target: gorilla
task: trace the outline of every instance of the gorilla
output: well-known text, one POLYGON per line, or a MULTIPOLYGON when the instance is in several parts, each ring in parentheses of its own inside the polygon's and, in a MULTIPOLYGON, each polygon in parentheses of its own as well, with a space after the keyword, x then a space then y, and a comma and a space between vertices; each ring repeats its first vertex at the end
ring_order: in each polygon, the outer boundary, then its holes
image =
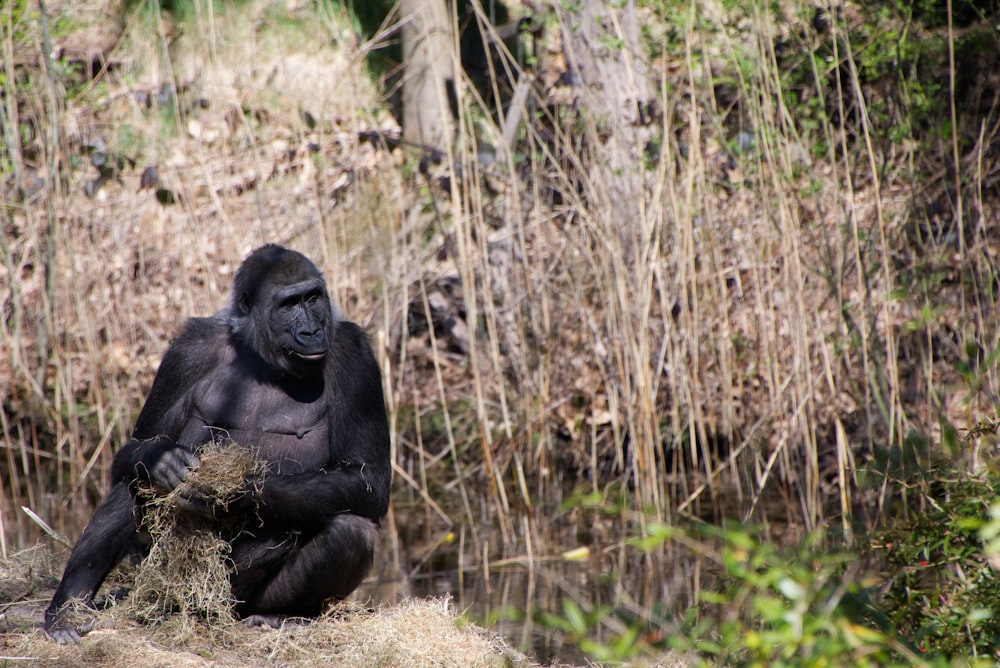
POLYGON ((213 519, 230 542, 230 580, 237 615, 251 624, 278 626, 285 617, 315 617, 328 601, 342 599, 356 589, 371 567, 381 518, 387 513, 391 475, 388 427, 379 368, 366 337, 356 324, 340 319, 328 296, 322 273, 304 255, 275 245, 266 245, 253 252, 236 272, 230 306, 209 317, 189 319, 165 353, 131 438, 115 455, 112 466, 113 485, 71 553, 60 584, 45 614, 44 628, 57 643, 78 643, 84 630, 77 626, 69 609, 75 600, 93 607, 93 597, 109 573, 125 556, 148 554, 149 539, 142 522, 149 487, 164 494, 182 485, 199 463, 198 450, 221 432, 266 463, 266 472, 247 481, 247 493, 223 507, 192 493, 183 494, 175 512, 193 512, 213 519), (243 529, 225 535, 220 527, 234 523, 243 529))

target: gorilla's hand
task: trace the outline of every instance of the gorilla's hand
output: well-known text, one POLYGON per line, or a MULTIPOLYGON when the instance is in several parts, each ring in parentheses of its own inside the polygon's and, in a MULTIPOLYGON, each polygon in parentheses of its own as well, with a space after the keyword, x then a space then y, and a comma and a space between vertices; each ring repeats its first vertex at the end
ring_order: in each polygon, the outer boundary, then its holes
POLYGON ((47 634, 57 643, 61 645, 80 643, 83 635, 93 629, 96 620, 89 614, 84 614, 86 611, 84 606, 75 606, 69 605, 56 609, 50 608, 45 612, 44 621, 44 628, 47 634))
POLYGON ((191 470, 197 468, 200 462, 197 456, 182 447, 175 447, 164 452, 153 466, 149 473, 150 480, 157 487, 166 491, 171 491, 183 483, 190 475, 191 470))
POLYGON ((179 510, 208 520, 225 520, 242 517, 254 514, 257 508, 257 499, 254 486, 253 479, 248 479, 246 484, 247 490, 222 498, 208 498, 200 492, 186 484, 179 486, 173 499, 174 506, 179 510))

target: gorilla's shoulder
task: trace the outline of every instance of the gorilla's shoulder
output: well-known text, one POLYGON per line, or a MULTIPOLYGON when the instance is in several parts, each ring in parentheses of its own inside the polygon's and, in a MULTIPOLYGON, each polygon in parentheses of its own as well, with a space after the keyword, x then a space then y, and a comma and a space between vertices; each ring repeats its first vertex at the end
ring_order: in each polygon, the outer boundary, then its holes
POLYGON ((220 340, 224 341, 228 338, 229 326, 229 318, 225 310, 208 317, 192 317, 185 320, 174 340, 173 345, 191 345, 200 346, 217 344, 220 340))
POLYGON ((184 360, 188 363, 199 367, 211 367, 232 355, 228 323, 228 318, 224 311, 208 317, 193 317, 186 320, 171 343, 167 356, 184 360))
POLYGON ((363 346, 368 344, 368 337, 364 330, 357 324, 348 320, 339 320, 336 324, 335 334, 340 340, 354 344, 363 346))
POLYGON ((333 335, 335 343, 332 347, 332 353, 327 360, 327 373, 336 378, 347 386, 354 387, 372 382, 380 383, 379 368, 367 334, 358 324, 347 320, 338 320, 333 335))
MULTIPOLYGON (((358 324, 348 320, 339 320, 336 324, 336 328, 333 335, 338 342, 334 349, 338 352, 340 357, 349 357, 352 361, 365 360, 373 356, 369 336, 358 324)), ((343 367, 345 363, 342 359, 340 363, 343 367)))

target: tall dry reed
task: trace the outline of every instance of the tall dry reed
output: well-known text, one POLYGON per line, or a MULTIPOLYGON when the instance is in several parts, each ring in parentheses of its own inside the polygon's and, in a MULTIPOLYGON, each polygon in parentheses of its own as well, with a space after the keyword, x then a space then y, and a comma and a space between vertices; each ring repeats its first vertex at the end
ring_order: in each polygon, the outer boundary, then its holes
MULTIPOLYGON (((157 11, 129 14, 115 68, 77 95, 14 67, 42 28, 38 20, 9 6, 2 10, 5 73, 19 93, 3 97, 4 173, 10 188, 4 211, 0 388, 4 406, 0 513, 4 552, 39 535, 19 509, 28 506, 74 537, 105 489, 112 452, 125 439, 160 356, 183 316, 210 313, 224 304, 233 270, 250 248, 270 240, 306 250, 323 267, 341 309, 370 332, 382 362, 397 473, 389 560, 415 583, 440 571, 494 603, 514 595, 494 588, 497 570, 520 568, 531 596, 621 602, 649 611, 660 599, 697 600, 702 565, 674 568, 672 548, 639 556, 624 542, 649 522, 734 519, 767 523, 777 538, 835 525, 846 535, 881 519, 893 491, 891 476, 858 482, 863 465, 912 456, 930 463, 945 427, 971 428, 992 411, 998 378, 990 366, 963 376, 953 366, 960 346, 998 347, 988 234, 996 224, 982 195, 980 229, 955 245, 943 234, 918 248, 912 243, 915 148, 884 143, 869 108, 874 94, 857 67, 860 46, 843 23, 801 47, 832 55, 810 60, 810 75, 793 87, 778 45, 806 20, 776 15, 762 2, 742 10, 706 0, 676 10, 649 63, 659 108, 647 130, 653 139, 628 168, 606 169, 607 121, 556 97, 580 92, 543 86, 548 48, 572 31, 558 11, 527 46, 535 61, 507 51, 494 33, 493 92, 510 85, 512 105, 494 110, 468 81, 458 86, 458 139, 429 178, 418 169, 419 150, 359 141, 359 131, 393 129, 362 63, 364 51, 335 5, 323 4, 311 22, 263 0, 218 16, 213 3, 200 0, 180 39, 157 11), (146 164, 155 164, 179 202, 165 207, 137 188, 138 167, 91 198, 79 194, 90 174, 70 166, 56 147, 80 157, 97 137, 146 164), (932 291, 918 256, 953 257, 979 289, 932 291), (137 88, 167 91, 170 102, 150 110, 133 103, 137 88), (578 572, 558 555, 579 546, 590 550, 578 572), (802 124, 803 90, 818 99, 813 124, 802 124), (621 201, 608 182, 628 183, 635 201, 621 201), (48 181, 34 194, 27 181, 37 173, 48 181), (98 121, 87 109, 96 104, 110 120, 98 121), (292 20, 291 36, 274 27, 292 20)), ((989 171, 984 140, 971 153, 951 148, 959 217, 989 171)), ((491 35, 487 12, 475 2, 472 22, 491 35)), ((643 20, 664 22, 664 16, 645 6, 643 20)))

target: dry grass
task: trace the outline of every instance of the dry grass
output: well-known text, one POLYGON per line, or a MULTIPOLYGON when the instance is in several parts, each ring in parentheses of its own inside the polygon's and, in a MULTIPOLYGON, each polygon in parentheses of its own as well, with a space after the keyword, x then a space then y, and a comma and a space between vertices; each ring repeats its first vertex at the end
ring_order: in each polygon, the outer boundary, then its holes
POLYGON ((195 514, 177 511, 177 501, 192 492, 207 504, 223 507, 246 491, 248 477, 263 472, 265 466, 249 449, 230 442, 214 442, 199 450, 200 465, 185 483, 167 495, 154 497, 148 504, 144 522, 152 541, 150 552, 139 567, 124 612, 125 616, 149 623, 162 623, 177 614, 182 621, 197 616, 216 621, 231 620, 234 601, 229 585, 229 544, 214 528, 213 523, 195 514))
MULTIPOLYGON (((74 537, 104 489, 112 451, 125 437, 161 354, 183 316, 210 313, 223 304, 234 268, 250 249, 269 240, 289 244, 318 261, 342 310, 369 330, 383 366, 397 471, 393 513, 386 528, 388 560, 406 576, 446 570, 489 611, 517 598, 493 584, 496 571, 516 565, 526 577, 528 599, 556 610, 562 597, 647 611, 666 597, 680 605, 697 600, 703 565, 677 562, 672 547, 638 557, 621 541, 651 519, 735 518, 766 522, 776 537, 792 540, 813 528, 838 526, 845 535, 881 521, 896 496, 892 475, 869 477, 891 461, 923 465, 951 456, 956 465, 978 468, 995 447, 995 435, 979 434, 954 456, 940 444, 993 414, 1000 384, 993 361, 999 337, 995 296, 994 114, 963 153, 930 150, 911 139, 886 142, 875 109, 887 99, 856 65, 867 51, 847 29, 858 13, 851 2, 830 37, 814 32, 806 3, 786 1, 779 17, 761 4, 741 9, 711 0, 692 4, 666 21, 646 5, 642 19, 663 49, 649 64, 660 87, 656 155, 625 145, 635 168, 616 171, 631 189, 628 202, 593 170, 605 127, 547 74, 563 54, 539 50, 538 81, 519 112, 483 113, 471 89, 459 86, 459 138, 441 169, 462 187, 448 189, 416 172, 417 151, 403 147, 390 152, 358 139, 358 132, 392 126, 364 70, 362 47, 337 13, 260 0, 222 18, 207 1, 192 3, 203 14, 178 37, 148 12, 131 16, 111 69, 77 97, 65 96, 36 72, 20 109, 6 97, 4 128, 31 127, 26 140, 7 134, 4 176, 15 190, 30 176, 60 174, 38 193, 8 199, 4 211, 0 377, 6 474, 0 481, 1 548, 31 543, 38 533, 17 509, 25 504, 74 537), (97 138, 138 161, 89 199, 80 191, 95 176, 83 147, 97 138), (817 56, 811 80, 792 91, 777 44, 817 56), (138 185, 141 169, 153 163, 180 203, 165 207, 138 185), (178 106, 139 106, 135 91, 158 91, 164 83, 180 91, 178 106), (516 148, 484 167, 476 151, 512 138, 516 148), (557 555, 574 547, 590 547, 587 562, 566 564, 557 555), (956 193, 939 186, 948 173, 967 177, 956 193), (805 108, 826 110, 809 126, 795 121, 805 108), (591 491, 610 511, 573 502, 591 491), (60 153, 41 140, 58 130, 60 153)), ((8 78, 18 52, 37 59, 37 43, 5 28, 3 49, 8 78)), ((528 76, 511 57, 505 63, 515 79, 528 76)), ((37 20, 17 27, 38 36, 37 20)))
POLYGON ((4 633, 0 658, 37 665, 66 666, 90 665, 109 668, 142 664, 180 666, 244 666, 253 665, 306 666, 357 665, 387 667, 413 667, 450 666, 491 667, 536 665, 508 647, 499 637, 486 632, 462 619, 446 599, 410 599, 386 609, 367 609, 346 604, 307 625, 287 624, 279 630, 247 628, 237 623, 210 625, 179 615, 158 626, 141 625, 120 618, 110 623, 101 615, 106 625, 92 632, 81 645, 68 647, 52 644, 40 630, 4 633))

